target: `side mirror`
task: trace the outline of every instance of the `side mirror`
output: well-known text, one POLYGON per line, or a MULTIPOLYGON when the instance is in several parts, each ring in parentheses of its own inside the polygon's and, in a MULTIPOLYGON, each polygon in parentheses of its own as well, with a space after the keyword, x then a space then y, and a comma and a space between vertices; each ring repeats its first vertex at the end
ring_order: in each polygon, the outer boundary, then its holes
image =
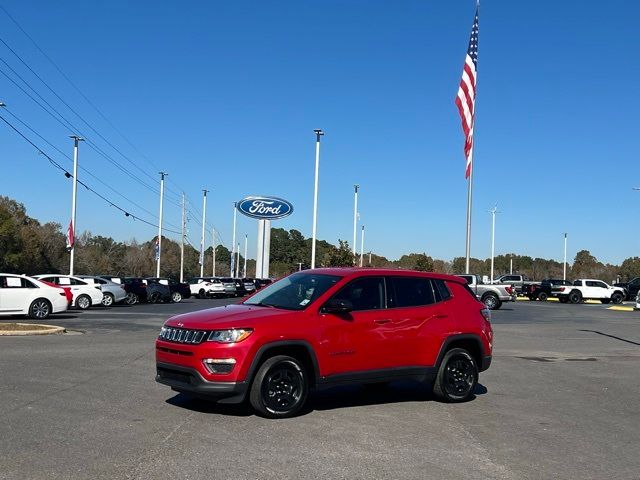
POLYGON ((353 304, 349 300, 337 299, 331 299, 321 308, 321 313, 338 314, 344 314, 353 311, 353 304))

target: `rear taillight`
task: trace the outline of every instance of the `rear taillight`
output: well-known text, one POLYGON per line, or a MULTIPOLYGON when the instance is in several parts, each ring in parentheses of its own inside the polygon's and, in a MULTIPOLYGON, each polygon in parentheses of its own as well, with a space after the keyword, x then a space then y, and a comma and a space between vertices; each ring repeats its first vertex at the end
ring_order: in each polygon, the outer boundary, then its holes
POLYGON ((506 291, 510 296, 513 292, 513 287, 509 286, 508 286, 506 287, 505 288, 506 291))
POLYGON ((489 309, 488 308, 484 308, 480 310, 480 312, 481 314, 486 321, 489 322, 491 321, 491 313, 489 309))
POLYGON ((561 287, 560 290, 562 292, 566 291, 565 290, 565 287, 561 287))

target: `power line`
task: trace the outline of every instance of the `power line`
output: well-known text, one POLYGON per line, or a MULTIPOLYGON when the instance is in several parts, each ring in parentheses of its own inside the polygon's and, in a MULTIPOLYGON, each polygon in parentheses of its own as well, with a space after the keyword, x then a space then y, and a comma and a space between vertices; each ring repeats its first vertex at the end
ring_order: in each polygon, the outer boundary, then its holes
MULTIPOLYGON (((125 214, 124 215, 158 229, 158 225, 146 220, 141 217, 131 213, 124 208, 115 203, 103 195, 81 180, 77 180, 78 184, 82 185, 86 189, 103 200, 108 204, 125 214)), ((39 147, 3 116, 0 114, 0 119, 5 123, 21 137, 37 150, 41 155, 45 156, 50 163, 57 168, 62 171, 67 178, 71 178, 74 176, 39 147)), ((163 229, 167 232, 181 235, 181 232, 168 229, 163 229)))

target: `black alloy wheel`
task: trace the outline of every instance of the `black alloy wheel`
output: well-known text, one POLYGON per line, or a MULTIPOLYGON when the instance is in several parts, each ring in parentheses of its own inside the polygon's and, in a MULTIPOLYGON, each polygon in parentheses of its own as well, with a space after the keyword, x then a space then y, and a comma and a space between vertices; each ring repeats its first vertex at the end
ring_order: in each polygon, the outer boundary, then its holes
POLYGON ((48 300, 42 298, 38 298, 32 302, 29 308, 29 317, 36 319, 44 319, 48 318, 51 313, 52 308, 48 300))
POLYGON ((619 304, 623 302, 624 298, 624 296, 620 293, 614 293, 611 297, 611 302, 615 304, 619 304))
POLYGON ((280 355, 268 359, 262 364, 253 381, 250 393, 250 403, 257 413, 268 418, 284 418, 294 416, 303 407, 307 397, 309 388, 308 376, 302 363, 292 357, 280 355))
POLYGON ((577 304, 581 302, 582 300, 582 296, 580 292, 576 291, 569 293, 569 302, 573 304, 577 304))
POLYGON ((548 297, 548 294, 545 292, 540 292, 538 295, 538 300, 543 301, 547 301, 548 297))
POLYGON ((441 363, 433 388, 434 394, 440 399, 446 402, 461 402, 469 399, 472 395, 478 381, 478 369, 475 361, 467 350, 460 348, 453 348, 446 353, 441 363))
POLYGON ((153 292, 150 296, 148 302, 154 304, 161 302, 161 296, 159 292, 153 292))
POLYGON ((204 289, 200 289, 198 293, 198 297, 202 299, 206 298, 206 293, 204 289))

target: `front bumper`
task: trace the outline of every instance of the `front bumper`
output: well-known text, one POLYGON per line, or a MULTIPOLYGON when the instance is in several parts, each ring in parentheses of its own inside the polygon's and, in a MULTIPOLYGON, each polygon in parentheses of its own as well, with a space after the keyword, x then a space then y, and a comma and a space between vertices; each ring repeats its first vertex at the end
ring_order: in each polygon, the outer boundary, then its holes
POLYGON ((204 379, 198 371, 192 368, 160 362, 156 362, 156 382, 166 385, 179 392, 188 393, 216 400, 221 403, 241 403, 245 398, 249 385, 245 382, 214 382, 204 379))

